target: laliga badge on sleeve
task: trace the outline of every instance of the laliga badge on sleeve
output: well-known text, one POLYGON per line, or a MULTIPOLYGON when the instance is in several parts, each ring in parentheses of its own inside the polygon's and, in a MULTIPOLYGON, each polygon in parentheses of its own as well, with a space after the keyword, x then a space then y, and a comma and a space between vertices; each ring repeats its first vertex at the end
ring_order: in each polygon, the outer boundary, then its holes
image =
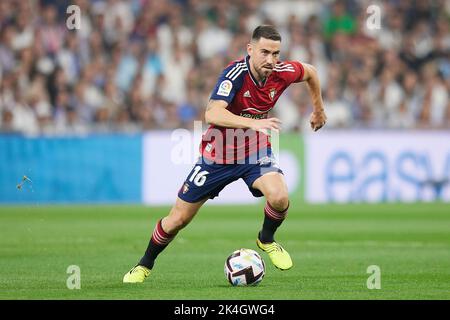
POLYGON ((217 95, 224 96, 229 96, 233 85, 231 81, 229 80, 225 80, 223 81, 222 81, 217 92, 217 95))

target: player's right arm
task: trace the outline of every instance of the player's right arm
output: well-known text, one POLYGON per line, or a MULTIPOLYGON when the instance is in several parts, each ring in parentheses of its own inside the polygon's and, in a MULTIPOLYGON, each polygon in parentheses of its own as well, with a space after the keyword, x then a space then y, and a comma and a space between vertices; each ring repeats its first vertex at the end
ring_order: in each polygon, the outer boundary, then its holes
POLYGON ((227 107, 233 100, 236 94, 240 89, 243 83, 242 73, 246 71, 245 62, 243 61, 240 62, 236 61, 232 64, 231 64, 222 72, 212 93, 205 112, 205 121, 216 126, 243 129, 252 129, 256 131, 261 131, 267 134, 267 130, 279 130, 280 120, 276 118, 262 119, 253 119, 240 116, 233 113, 228 110, 227 107))
POLYGON ((205 121, 210 124, 212 124, 223 127, 246 129, 248 128, 257 131, 261 131, 265 133, 269 130, 279 131, 281 122, 278 118, 260 119, 252 119, 239 116, 234 114, 226 109, 228 105, 228 102, 224 100, 215 100, 211 99, 208 103, 205 114, 205 121))

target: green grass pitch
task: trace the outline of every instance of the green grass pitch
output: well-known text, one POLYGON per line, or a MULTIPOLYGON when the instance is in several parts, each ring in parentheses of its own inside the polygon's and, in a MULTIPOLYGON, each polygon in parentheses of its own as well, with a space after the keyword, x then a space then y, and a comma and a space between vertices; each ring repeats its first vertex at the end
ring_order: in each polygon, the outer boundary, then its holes
POLYGON ((260 285, 255 287, 231 287, 226 280, 223 271, 224 261, 232 251, 244 247, 256 250, 255 238, 262 222, 262 206, 205 206, 186 229, 182 231, 158 259, 151 276, 145 283, 136 285, 122 285, 122 277, 142 256, 156 221, 167 213, 169 207, 117 206, 34 206, 0 207, 0 299, 270 299, 450 299, 450 205, 441 203, 430 204, 336 205, 298 205, 290 209, 289 215, 276 237, 290 253, 295 265, 290 271, 280 271, 274 268, 266 255, 262 254, 266 264, 266 275, 260 285), (69 290, 65 284, 69 276, 66 272, 69 265, 79 265, 81 272, 81 290, 69 290), (368 290, 366 282, 369 276, 367 269, 372 264, 381 268, 381 289, 368 290))

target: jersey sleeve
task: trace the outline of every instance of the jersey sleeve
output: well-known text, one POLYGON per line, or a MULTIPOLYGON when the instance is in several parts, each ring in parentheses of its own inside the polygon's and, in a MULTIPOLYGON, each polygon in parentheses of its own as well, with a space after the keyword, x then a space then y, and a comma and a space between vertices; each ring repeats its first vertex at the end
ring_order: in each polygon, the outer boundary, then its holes
POLYGON ((210 99, 215 100, 223 100, 230 104, 233 99, 235 95, 240 89, 242 85, 242 79, 241 75, 243 71, 247 70, 245 63, 233 63, 224 70, 221 74, 211 94, 210 99))
POLYGON ((289 62, 285 62, 283 67, 286 72, 283 72, 283 76, 284 76, 286 80, 288 85, 292 83, 297 83, 303 81, 304 73, 304 68, 302 63, 298 61, 287 61, 289 62))

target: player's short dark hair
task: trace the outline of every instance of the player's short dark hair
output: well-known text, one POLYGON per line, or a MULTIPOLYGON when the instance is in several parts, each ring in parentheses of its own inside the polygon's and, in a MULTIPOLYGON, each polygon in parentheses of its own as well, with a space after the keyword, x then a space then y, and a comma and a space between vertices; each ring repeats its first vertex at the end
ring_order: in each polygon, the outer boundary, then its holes
POLYGON ((277 41, 281 41, 281 36, 274 26, 268 25, 260 25, 253 31, 252 38, 253 41, 257 41, 261 38, 269 39, 272 40, 277 41))

